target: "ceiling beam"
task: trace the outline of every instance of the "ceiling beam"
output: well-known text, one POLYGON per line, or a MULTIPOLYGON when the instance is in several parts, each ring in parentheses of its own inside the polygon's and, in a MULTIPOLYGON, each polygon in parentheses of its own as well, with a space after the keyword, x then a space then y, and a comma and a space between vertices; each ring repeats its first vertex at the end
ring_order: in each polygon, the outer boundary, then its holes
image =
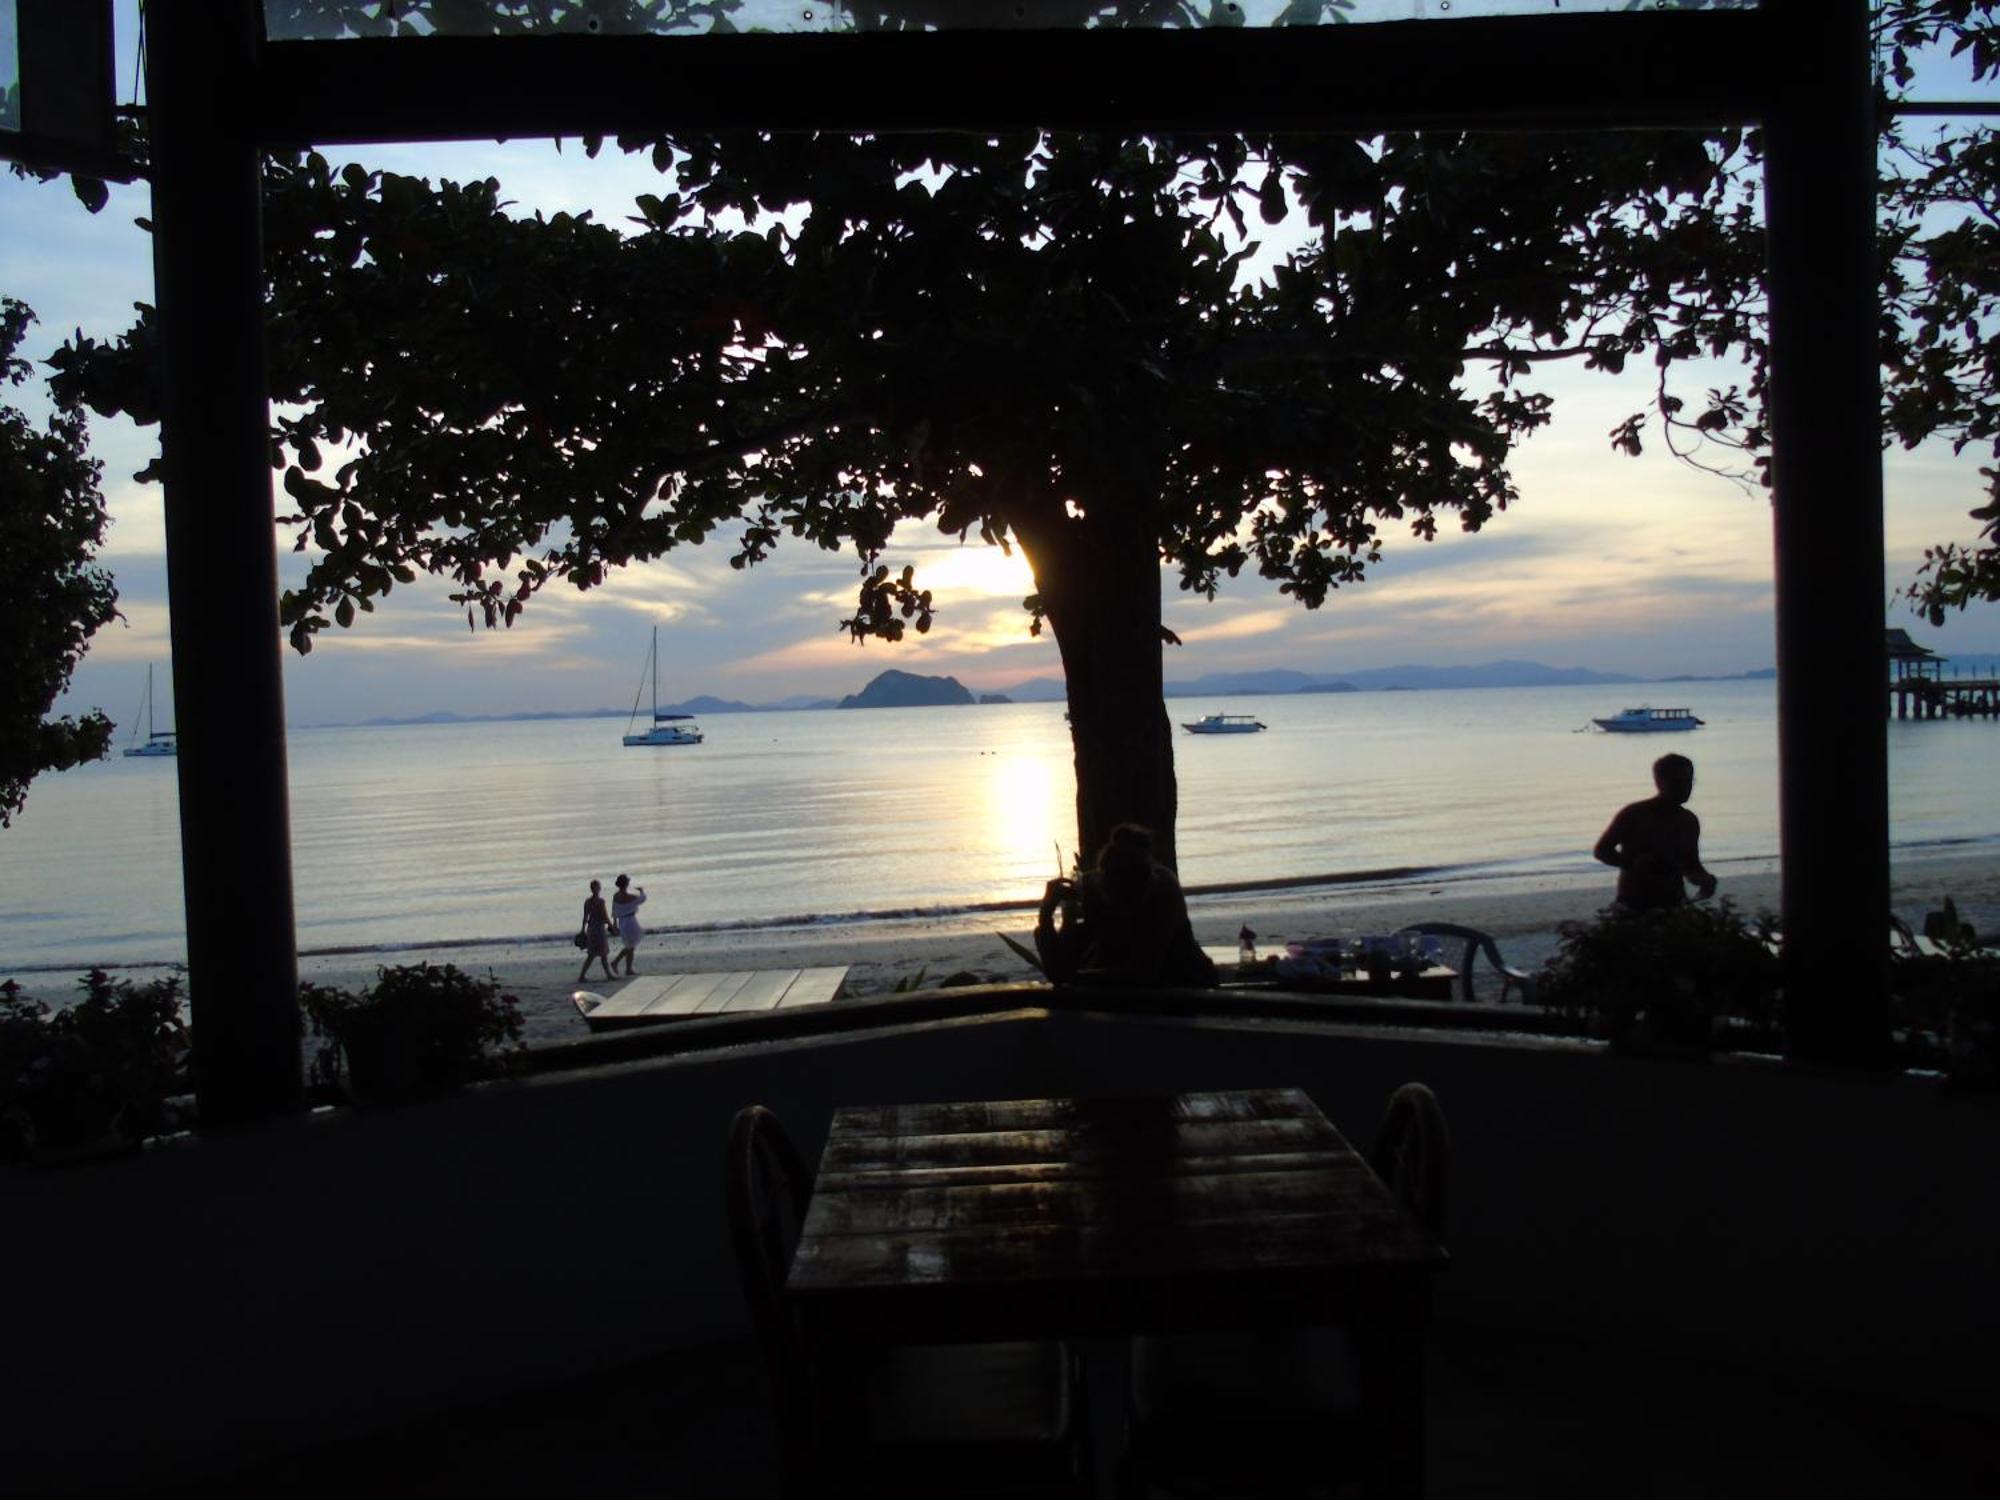
POLYGON ((1562 129, 1748 124, 1762 116, 1776 31, 1765 12, 1748 10, 1520 17, 1273 29, 1147 29, 715 36, 359 39, 268 42, 261 50, 252 114, 256 134, 268 145, 340 144, 743 128, 878 131, 1046 128, 1132 131, 1303 130, 1364 133, 1415 128, 1562 129))

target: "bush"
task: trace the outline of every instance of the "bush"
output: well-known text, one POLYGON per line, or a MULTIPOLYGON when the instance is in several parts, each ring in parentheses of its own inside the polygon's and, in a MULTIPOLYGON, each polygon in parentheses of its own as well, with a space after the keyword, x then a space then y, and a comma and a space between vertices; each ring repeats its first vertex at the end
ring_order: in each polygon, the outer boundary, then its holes
POLYGON ((2000 1087, 2000 952, 1982 946, 1977 932, 1959 917, 1954 901, 1946 897, 1942 910, 1927 914, 1922 929, 1937 951, 1896 957, 1890 967, 1890 1008, 1908 1062, 1945 1069, 1954 1083, 1984 1088, 2000 1087))
POLYGON ((23 998, 12 980, 0 988, 0 1162, 40 1159, 138 1143, 179 1123, 168 1101, 187 1090, 188 1037, 181 1015, 182 991, 179 975, 135 985, 94 968, 79 982, 85 994, 77 1003, 54 1013, 41 1002, 23 998))
POLYGON ((312 1032, 323 1041, 311 1067, 316 1082, 341 1086, 357 1103, 398 1103, 433 1097, 474 1080, 507 1072, 520 1047, 522 1024, 515 996, 503 994, 496 979, 470 976, 449 964, 437 967, 426 964, 377 968, 377 982, 358 993, 308 982, 300 984, 301 1003, 312 1032))
POLYGON ((1714 1043, 1718 1019, 1729 1018, 1763 1031, 1775 1022, 1779 989, 1779 965, 1774 945, 1775 921, 1768 913, 1746 922, 1728 899, 1712 904, 1691 904, 1660 911, 1634 912, 1607 910, 1592 921, 1563 923, 1560 948, 1536 980, 1540 1003, 1559 1013, 1584 1021, 1592 1033, 1619 1041, 1707 1048, 1714 1043))

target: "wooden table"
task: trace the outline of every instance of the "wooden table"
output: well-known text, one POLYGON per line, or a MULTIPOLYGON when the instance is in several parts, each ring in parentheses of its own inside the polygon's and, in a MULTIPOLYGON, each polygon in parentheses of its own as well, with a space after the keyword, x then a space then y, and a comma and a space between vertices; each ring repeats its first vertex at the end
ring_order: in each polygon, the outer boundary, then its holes
POLYGON ((1302 1090, 1274 1089, 1126 1100, 1042 1100, 841 1108, 836 1113, 785 1292, 813 1346, 844 1342, 930 1343, 1051 1337, 1110 1340, 1210 1327, 1348 1325, 1363 1348, 1363 1398, 1372 1428, 1386 1436, 1400 1493, 1421 1491, 1423 1332, 1429 1279, 1446 1258, 1302 1090))
POLYGON ((577 1007, 593 1031, 662 1023, 695 1017, 787 1009, 828 1002, 838 996, 848 968, 844 965, 817 968, 646 976, 635 978, 599 1005, 591 1006, 579 998, 577 1007))

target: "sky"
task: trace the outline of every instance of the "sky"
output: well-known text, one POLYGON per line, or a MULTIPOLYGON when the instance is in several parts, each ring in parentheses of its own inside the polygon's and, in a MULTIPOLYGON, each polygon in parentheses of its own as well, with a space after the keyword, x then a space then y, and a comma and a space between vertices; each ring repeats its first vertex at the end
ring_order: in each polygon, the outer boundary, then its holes
MULTIPOLYGON (((1433 544, 1387 531, 1383 561, 1364 584, 1339 590, 1310 612, 1247 573, 1210 602, 1182 594, 1164 573, 1165 620, 1184 644, 1167 648, 1167 678, 1278 666, 1328 673, 1410 663, 1449 665, 1517 658, 1650 676, 1736 673, 1774 662, 1769 504, 1765 495, 1673 461, 1654 440, 1637 460, 1612 451, 1609 429, 1651 401, 1648 369, 1616 377, 1559 369, 1542 384, 1556 397, 1556 421, 1518 448, 1512 465, 1521 500, 1475 536, 1444 530, 1433 544)), ((860 560, 792 543, 746 573, 729 569, 727 539, 621 572, 587 595, 559 585, 538 596, 511 630, 468 630, 442 579, 400 589, 350 631, 323 631, 310 657, 285 653, 288 718, 301 726, 445 710, 466 714, 626 708, 639 688, 651 626, 660 626, 662 701, 707 693, 754 702, 851 693, 884 669, 955 676, 975 691, 1002 691, 1025 678, 1061 675, 1053 640, 1030 638, 1020 601, 1033 587, 1023 560, 907 525, 891 549, 940 600, 939 619, 929 636, 857 647, 837 625, 852 605, 860 560)), ((0 291, 29 303, 41 316, 24 352, 41 360, 75 330, 112 339, 150 296, 149 238, 132 222, 149 211, 145 184, 117 187, 102 214, 90 215, 63 184, 38 185, 0 176, 0 291)), ((101 560, 116 576, 124 618, 98 634, 64 707, 101 706, 124 727, 133 719, 148 663, 169 663, 161 492, 130 478, 156 451, 157 430, 92 419, 112 523, 101 560)), ((641 160, 533 142, 341 149, 329 157, 438 179, 495 176, 522 210, 592 209, 614 224, 662 180, 641 160)), ((1926 545, 1975 537, 1967 512, 1982 502, 1978 457, 1939 446, 1885 455, 1887 575, 1891 592, 1911 581, 1926 545)), ((2000 652, 2000 607, 1980 606, 1935 630, 1887 598, 1884 618, 1944 654, 2000 652)), ((301 564, 275 531, 282 577, 297 577, 301 564)), ((128 28, 119 42, 126 98, 132 62, 128 28)), ((33 394, 4 398, 36 411, 33 394)))

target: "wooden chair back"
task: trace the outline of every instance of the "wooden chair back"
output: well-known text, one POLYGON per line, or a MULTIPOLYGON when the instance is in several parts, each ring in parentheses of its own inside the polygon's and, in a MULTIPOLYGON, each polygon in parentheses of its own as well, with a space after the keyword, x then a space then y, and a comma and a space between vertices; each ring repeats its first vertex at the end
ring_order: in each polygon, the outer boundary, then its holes
POLYGON ((740 1284, 765 1358, 774 1407, 789 1449, 804 1439, 803 1377, 797 1333, 783 1305, 782 1289, 805 1217, 811 1190, 811 1174, 776 1114, 760 1104, 741 1108, 731 1124, 725 1157, 725 1197, 731 1242, 740 1284))
POLYGON ((1450 1155, 1450 1143, 1443 1113, 1434 1093, 1420 1082, 1409 1082, 1396 1089, 1390 1097, 1369 1155, 1370 1165, 1385 1184, 1438 1242, 1444 1239, 1450 1155))

